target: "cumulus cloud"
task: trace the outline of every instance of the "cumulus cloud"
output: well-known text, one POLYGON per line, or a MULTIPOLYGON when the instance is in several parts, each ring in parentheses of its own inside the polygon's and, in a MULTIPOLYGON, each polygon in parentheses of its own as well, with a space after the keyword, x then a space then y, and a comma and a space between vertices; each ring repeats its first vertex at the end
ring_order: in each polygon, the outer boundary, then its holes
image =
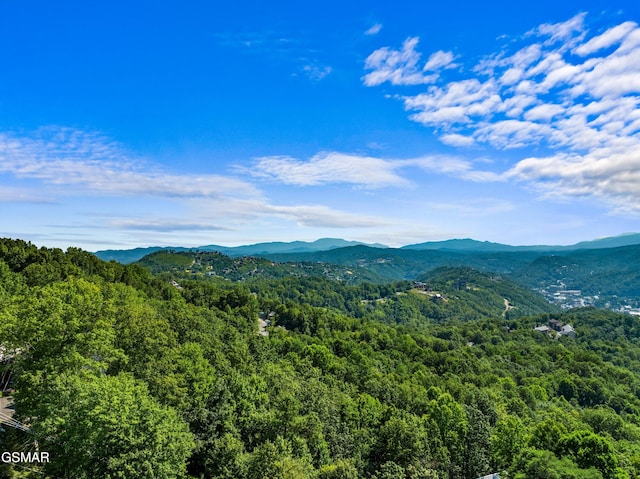
POLYGON ((566 154, 561 154, 545 157, 530 157, 519 162, 504 176, 532 182, 548 196, 596 196, 612 206, 617 212, 640 214, 640 152, 609 155, 601 155, 597 150, 585 156, 566 154))
MULTIPOLYGON (((365 63, 365 70, 372 70, 363 77, 364 85, 371 86, 379 85, 385 82, 389 82, 394 85, 413 85, 431 83, 438 78, 438 74, 424 74, 421 68, 419 67, 420 55, 415 49, 419 41, 419 37, 410 37, 405 40, 401 50, 395 50, 388 47, 384 47, 376 50, 370 54, 365 63)), ((442 62, 442 59, 434 59, 432 63, 442 62)))
POLYGON ((554 117, 562 114, 566 110, 561 105, 553 104, 541 104, 534 107, 526 111, 523 116, 525 120, 532 121, 550 121, 554 117))
MULTIPOLYGON (((402 100, 411 120, 433 129, 443 143, 455 147, 482 145, 501 150, 512 150, 543 147, 557 153, 543 158, 524 158, 503 177, 529 182, 565 195, 590 195, 618 205, 625 203, 628 209, 640 210, 637 194, 640 166, 637 162, 640 140, 640 28, 636 22, 626 21, 602 31, 589 31, 587 13, 581 13, 563 22, 542 24, 504 46, 498 53, 490 54, 477 63, 460 71, 468 73, 447 83, 439 75, 422 82, 418 68, 420 54, 417 50, 417 38, 408 39, 400 52, 383 48, 372 53, 366 67, 374 70, 363 78, 369 87, 386 81, 399 85, 409 78, 414 84, 430 83, 421 93, 395 97, 402 100)), ((454 58, 439 51, 432 53, 426 64, 445 69, 452 64, 454 58)))
POLYGON ((626 37, 637 28, 637 25, 633 22, 628 21, 609 29, 602 34, 592 38, 574 49, 574 53, 583 56, 592 54, 604 48, 607 48, 618 43, 626 37))
POLYGON ((446 52, 441 50, 432 54, 427 61, 423 67, 423 71, 437 71, 443 68, 448 69, 453 68, 457 66, 454 62, 454 56, 452 52, 446 52))
POLYGON ((473 118, 487 116, 497 110, 502 110, 502 100, 498 94, 498 89, 496 83, 492 81, 482 82, 476 79, 470 79, 450 83, 443 87, 432 86, 425 93, 414 96, 404 97, 405 109, 412 111, 419 111, 411 116, 411 118, 425 125, 436 126, 446 126, 470 123, 473 118))

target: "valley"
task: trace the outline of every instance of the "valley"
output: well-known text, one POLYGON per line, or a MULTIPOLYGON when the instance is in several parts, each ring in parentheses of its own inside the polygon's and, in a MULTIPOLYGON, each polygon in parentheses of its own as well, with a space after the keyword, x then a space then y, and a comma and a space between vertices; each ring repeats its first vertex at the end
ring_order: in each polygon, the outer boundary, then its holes
MULTIPOLYGON (((360 245, 332 248, 327 250, 280 253, 269 252, 268 244, 256 245, 255 250, 263 250, 264 254, 246 257, 230 257, 218 252, 203 250, 159 250, 141 259, 138 263, 156 272, 171 272, 177 276, 198 277, 204 276, 235 281, 274 278, 286 276, 301 277, 317 276, 350 284, 369 282, 412 281, 440 267, 466 267, 491 275, 500 275, 545 297, 547 301, 563 309, 592 306, 632 314, 640 313, 640 245, 619 243, 638 241, 638 235, 625 236, 581 243, 572 247, 514 247, 465 240, 418 245, 400 248, 385 248, 360 245)), ((334 239, 334 246, 341 243, 334 239)), ((275 249, 282 249, 282 243, 275 249)))

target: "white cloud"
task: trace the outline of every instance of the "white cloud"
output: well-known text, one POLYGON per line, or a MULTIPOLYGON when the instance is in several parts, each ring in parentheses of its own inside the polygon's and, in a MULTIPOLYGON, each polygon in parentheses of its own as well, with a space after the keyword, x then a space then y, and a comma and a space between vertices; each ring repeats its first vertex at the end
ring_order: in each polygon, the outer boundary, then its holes
POLYGON ((470 123, 473 117, 483 117, 493 112, 502 110, 502 100, 498 94, 495 82, 489 81, 483 83, 475 79, 471 79, 448 83, 444 88, 433 86, 425 93, 414 96, 404 97, 405 109, 410 110, 416 110, 420 113, 413 114, 412 119, 425 125, 444 126, 470 123))
MULTIPOLYGON (((476 171, 471 162, 453 156, 436 155, 405 159, 387 159, 332 152, 323 152, 306 161, 288 157, 273 157, 259 158, 251 169, 246 171, 254 176, 278 181, 285 184, 300 186, 315 186, 329 184, 351 184, 368 189, 388 187, 399 187, 403 188, 414 187, 413 183, 400 174, 401 170, 414 167, 433 173, 477 181, 495 181, 500 178, 491 172, 476 171)), ((464 141, 460 138, 455 138, 451 141, 464 141)))
MULTIPOLYGON (((190 242, 206 242, 211 235, 233 236, 261 224, 273 226, 283 220, 311 230, 315 228, 359 229, 384 228, 390 224, 388 219, 355 211, 336 209, 320 202, 308 204, 297 200, 294 206, 271 201, 249 182, 221 175, 168 173, 156 165, 138 159, 118 145, 99 135, 72 129, 50 128, 31 135, 0 134, 0 172, 13 183, 21 186, 0 186, 0 202, 60 202, 56 205, 61 211, 69 199, 87 206, 92 215, 76 212, 66 219, 93 233, 81 241, 88 246, 93 240, 103 245, 120 238, 151 244, 182 244, 187 234, 190 242), (106 229, 112 240, 98 240, 106 229), (120 211, 113 204, 132 205, 120 211)), ((309 184, 301 179, 306 174, 316 177, 314 181, 321 183, 336 179, 332 174, 342 174, 350 181, 365 186, 365 181, 357 178, 358 173, 375 183, 408 186, 409 182, 393 172, 393 168, 383 160, 336 154, 319 155, 315 166, 294 165, 292 183, 309 184), (334 170, 329 176, 319 174, 322 169, 334 170), (368 175, 368 169, 373 169, 374 175, 368 175)), ((270 174, 278 176, 277 160, 271 158, 272 164, 264 159, 262 175, 266 175, 267 165, 276 166, 276 171, 270 174)), ((68 229, 68 226, 37 226, 42 230, 68 229)), ((47 237, 52 240, 54 233, 48 233, 47 237)))
MULTIPOLYGON (((389 224, 389 220, 383 217, 338 209, 322 204, 302 204, 301 200, 294 205, 273 204, 267 200, 224 198, 209 200, 200 199, 189 202, 194 212, 191 223, 200 224, 204 230, 212 224, 218 225, 224 224, 226 228, 242 231, 250 224, 263 221, 269 223, 272 218, 290 220, 303 227, 360 228, 382 227, 389 224)), ((344 207, 349 208, 348 203, 344 207)))
POLYGON ((571 88, 570 92, 573 96, 588 95, 595 99, 609 97, 622 97, 629 94, 637 94, 640 90, 640 43, 635 49, 621 53, 617 50, 608 56, 585 64, 585 68, 577 74, 571 88))
POLYGON ((456 157, 444 155, 430 155, 411 159, 399 160, 395 163, 400 167, 417 167, 426 171, 450 176, 475 181, 491 181, 498 180, 498 177, 493 177, 492 172, 479 171, 475 170, 472 163, 466 160, 456 157))
POLYGON ((66 128, 46 128, 30 136, 0 133, 0 172, 11 175, 18 179, 38 180, 55 188, 56 195, 88 193, 94 196, 114 196, 181 197, 213 197, 224 195, 259 196, 259 192, 249 183, 234 178, 217 175, 194 175, 170 173, 157 166, 146 164, 116 144, 97 134, 66 128))
POLYGON ((412 37, 405 40, 401 50, 395 50, 385 47, 379 49, 370 54, 365 63, 365 70, 373 70, 362 78, 366 86, 374 86, 379 85, 387 81, 394 85, 413 85, 431 83, 437 79, 438 74, 424 75, 418 65, 420 59, 420 55, 415 49, 419 41, 419 37, 412 37))
POLYGON ((547 125, 534 122, 515 119, 490 122, 484 122, 478 125, 476 132, 476 137, 479 142, 488 143, 493 146, 500 149, 512 149, 525 146, 535 141, 541 141, 552 134, 552 129, 547 125))
POLYGON ((151 219, 146 218, 142 219, 117 219, 109 221, 109 227, 127 230, 134 230, 164 232, 185 231, 227 231, 229 228, 213 225, 208 222, 187 222, 180 220, 173 220, 164 218, 160 219, 151 219))
POLYGON ((585 34, 584 22, 586 13, 581 13, 566 21, 554 24, 542 24, 529 34, 536 34, 540 36, 546 37, 545 44, 550 45, 556 43, 562 43, 561 49, 564 49, 581 40, 585 34))
MULTIPOLYGON (((589 195, 597 197, 621 210, 626 203, 626 210, 638 210, 640 185, 638 154, 640 146, 640 27, 634 22, 628 21, 612 26, 602 33, 589 33, 586 13, 581 13, 564 22, 539 25, 516 42, 511 42, 498 53, 491 54, 470 68, 459 70, 468 74, 447 82, 438 75, 420 94, 395 97, 401 99, 411 119, 433 129, 442 143, 458 147, 483 144, 499 150, 514 150, 531 147, 545 147, 557 153, 544 158, 529 158, 517 163, 504 177, 532 183, 561 195, 589 195)), ((397 62, 403 75, 415 75, 420 56, 415 38, 404 50, 411 62, 397 62)), ((432 53, 428 63, 444 68, 454 60, 440 51, 432 53)), ((377 50, 381 61, 398 53, 388 49, 377 50)), ((370 86, 386 81, 396 84, 389 76, 380 75, 377 80, 367 82, 370 86)), ((379 67, 372 73, 383 72, 384 62, 372 62, 367 68, 379 67)))
POLYGON ((453 146, 457 146, 461 147, 474 145, 475 141, 472 137, 459 134, 455 133, 446 134, 439 137, 440 141, 448 145, 453 146))
POLYGON ((392 162, 378 158, 345 154, 334 152, 320 153, 305 161, 289 157, 267 157, 258 159, 251 171, 254 175, 274 179, 286 184, 302 186, 310 186, 331 183, 348 183, 369 188, 375 188, 391 186, 400 187, 410 186, 410 182, 398 175, 395 171, 396 167, 392 162))
POLYGON ((620 212, 640 214, 640 152, 611 155, 603 155, 597 150, 586 156, 562 154, 546 157, 533 157, 522 160, 506 173, 505 177, 515 178, 522 181, 532 182, 548 196, 593 196, 598 197, 620 212))
POLYGON ((323 205, 276 206, 272 205, 264 209, 265 213, 275 215, 283 216, 287 218, 295 220, 300 226, 311 227, 352 228, 357 228, 384 227, 390 224, 388 220, 378 217, 367 215, 355 214, 336 210, 323 205))
POLYGON ((376 23, 367 30, 365 31, 365 35, 369 36, 378 34, 381 30, 382 28, 382 24, 378 23, 376 23))
POLYGON ((322 66, 315 64, 310 64, 303 67, 303 72, 311 79, 317 81, 321 80, 328 76, 332 72, 332 68, 329 66, 322 66))
POLYGON ((524 74, 524 70, 520 68, 512 67, 505 72, 500 79, 500 83, 504 85, 512 85, 518 83, 522 78, 524 74))
POLYGON ((526 120, 531 121, 549 121, 555 116, 562 114, 566 110, 562 106, 554 104, 542 104, 534 107, 526 111, 523 116, 526 120))
POLYGON ((519 90, 510 97, 503 100, 504 110, 507 117, 514 118, 521 117, 526 109, 537 103, 537 100, 535 95, 528 92, 519 90))
POLYGON ((443 68, 448 69, 458 66, 454 63, 453 64, 454 57, 453 53, 449 51, 447 52, 441 50, 432 54, 427 61, 423 68, 423 71, 437 71, 443 68))
MULTIPOLYGON (((536 61, 542 56, 542 44, 534 43, 524 47, 509 56, 503 52, 489 56, 480 60, 480 62, 473 69, 474 72, 484 75, 491 76, 496 76, 496 70, 517 70, 522 72, 536 61)), ((510 75, 516 74, 513 71, 510 75)))
POLYGON ((602 49, 610 47, 615 44, 618 43, 626 37, 634 30, 638 27, 635 22, 625 22, 621 24, 609 29, 601 35, 591 38, 590 40, 574 49, 574 52, 579 55, 584 56, 594 53, 602 49))
POLYGON ((26 188, 21 188, 0 186, 0 203, 53 203, 53 200, 49 196, 32 191, 26 188))

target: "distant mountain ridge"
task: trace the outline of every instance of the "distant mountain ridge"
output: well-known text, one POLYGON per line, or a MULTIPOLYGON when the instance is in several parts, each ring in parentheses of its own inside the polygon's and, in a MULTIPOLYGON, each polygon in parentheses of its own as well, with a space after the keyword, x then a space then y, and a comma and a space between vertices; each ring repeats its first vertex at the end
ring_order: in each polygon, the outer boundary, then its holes
MULTIPOLYGON (((279 254, 314 253, 355 246, 365 246, 370 248, 396 250, 385 245, 377 243, 371 244, 334 238, 324 238, 311 242, 302 241, 284 242, 267 242, 233 247, 229 247, 213 244, 191 248, 181 247, 158 247, 138 248, 127 250, 104 250, 93 253, 104 261, 114 260, 124 264, 135 262, 147 255, 162 250, 185 251, 216 251, 231 257, 272 255, 279 254)), ((558 252, 585 249, 596 249, 635 245, 640 244, 640 233, 627 233, 621 235, 580 242, 573 245, 564 246, 556 245, 544 245, 516 246, 486 241, 480 241, 469 238, 427 242, 402 246, 399 250, 430 250, 451 251, 463 253, 535 252, 558 252)))
POLYGON ((138 248, 127 250, 107 250, 97 251, 93 253, 99 258, 106 261, 114 260, 124 264, 135 262, 152 253, 163 250, 169 250, 178 252, 187 251, 212 251, 219 252, 231 257, 250 256, 257 256, 271 254, 309 253, 361 245, 373 248, 388 248, 388 246, 378 243, 371 244, 334 238, 322 238, 312 242, 299 241, 287 242, 269 242, 231 247, 212 244, 192 248, 182 247, 157 247, 138 248))
POLYGON ((556 247, 550 246, 516 246, 486 241, 480 241, 468 238, 463 239, 452 239, 440 241, 436 241, 407 245, 399 248, 405 250, 439 250, 448 251, 471 252, 499 252, 522 251, 547 251, 556 247))
POLYGON ((591 249, 610 248, 640 244, 640 233, 626 233, 620 235, 579 242, 573 245, 561 246, 563 245, 530 245, 516 246, 486 241, 480 241, 467 238, 465 239, 454 239, 421 243, 403 246, 401 249, 423 250, 442 250, 476 252, 505 252, 528 251, 553 252, 556 251, 569 251, 583 249, 591 249))

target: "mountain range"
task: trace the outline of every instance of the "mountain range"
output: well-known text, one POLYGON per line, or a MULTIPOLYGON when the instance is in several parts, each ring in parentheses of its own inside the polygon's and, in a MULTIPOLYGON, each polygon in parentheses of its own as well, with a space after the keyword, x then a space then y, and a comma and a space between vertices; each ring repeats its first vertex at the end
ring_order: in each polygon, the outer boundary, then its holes
POLYGON ((387 246, 379 243, 370 244, 333 238, 324 238, 311 242, 300 241, 286 242, 268 242, 231 247, 212 244, 192 248, 176 246, 166 247, 149 247, 124 250, 104 250, 93 253, 104 261, 114 260, 123 264, 135 262, 147 255, 161 250, 170 251, 216 251, 231 257, 250 256, 260 256, 268 254, 289 253, 304 253, 329 250, 359 245, 363 245, 373 248, 388 248, 387 246))
MULTIPOLYGON (((155 272, 165 272, 175 275, 182 271, 188 278, 203 275, 234 281, 303 276, 322 276, 348 284, 375 283, 381 284, 400 280, 422 281, 435 269, 466 267, 490 276, 507 278, 544 296, 548 301, 564 308, 594 306, 640 314, 640 235, 634 234, 579 243, 571 246, 550 246, 520 247, 468 240, 454 240, 421 244, 403 248, 383 248, 360 244, 323 250, 312 250, 308 243, 297 244, 277 243, 278 253, 267 253, 270 244, 248 246, 244 250, 261 250, 260 254, 239 257, 237 248, 233 259, 230 254, 201 250, 155 251, 137 262, 155 272)), ((337 246, 340 240, 326 240, 337 246)))
POLYGON ((400 249, 425 250, 443 250, 477 252, 495 252, 518 251, 570 251, 584 249, 593 249, 608 248, 640 244, 640 233, 627 233, 616 236, 601 238, 593 240, 584 241, 571 245, 535 245, 517 246, 485 241, 479 241, 471 239, 453 239, 441 241, 427 242, 404 246, 400 249))
MULTIPOLYGON (((373 244, 334 238, 324 238, 311 242, 300 241, 286 242, 268 242, 231 247, 212 244, 191 248, 177 246, 171 247, 149 247, 124 250, 101 250, 94 253, 99 258, 106 261, 114 260, 124 264, 135 262, 149 254, 161 250, 184 251, 216 251, 231 257, 248 256, 261 256, 277 254, 290 254, 319 252, 355 246, 366 246, 370 248, 396 250, 380 243, 373 244)), ((434 250, 453 251, 470 253, 487 252, 555 252, 619 247, 640 244, 640 233, 627 233, 621 235, 580 242, 573 245, 564 246, 558 245, 541 245, 519 246, 469 239, 453 239, 441 241, 433 241, 403 246, 398 249, 407 250, 434 250)))

